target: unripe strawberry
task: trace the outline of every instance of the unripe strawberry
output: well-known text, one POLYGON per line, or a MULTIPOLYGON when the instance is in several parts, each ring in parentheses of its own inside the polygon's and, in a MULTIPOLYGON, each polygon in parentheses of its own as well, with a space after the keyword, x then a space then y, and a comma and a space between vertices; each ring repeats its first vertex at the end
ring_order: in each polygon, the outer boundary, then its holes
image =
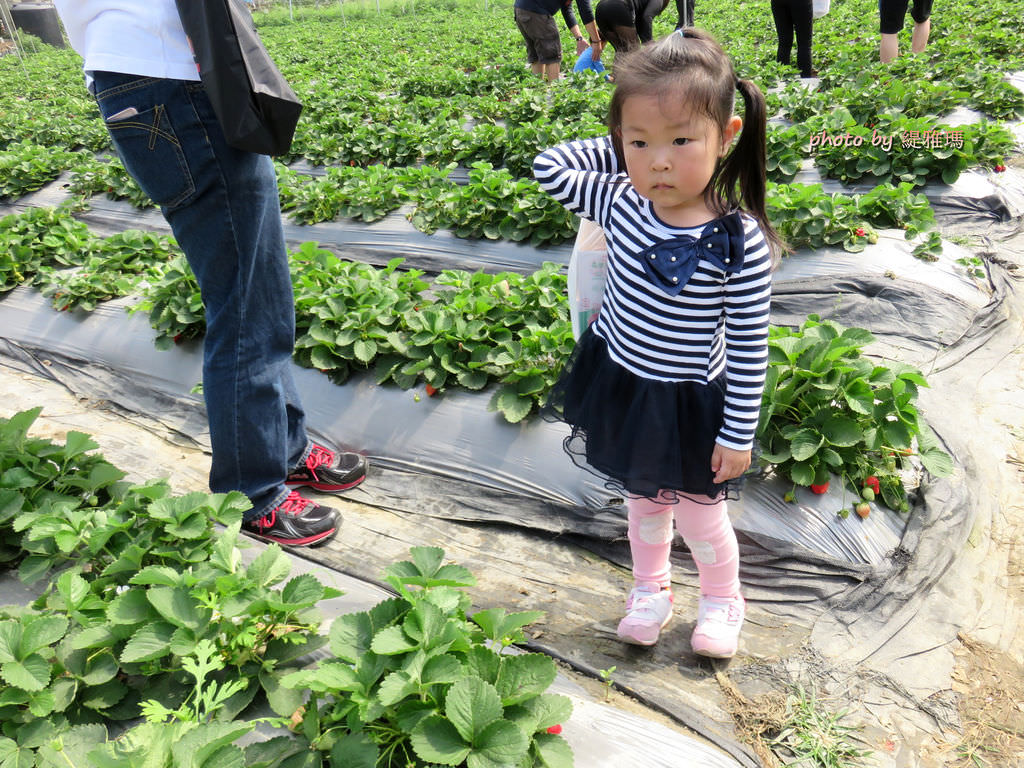
POLYGON ((862 518, 867 518, 870 513, 870 505, 865 501, 855 504, 855 512, 862 518))

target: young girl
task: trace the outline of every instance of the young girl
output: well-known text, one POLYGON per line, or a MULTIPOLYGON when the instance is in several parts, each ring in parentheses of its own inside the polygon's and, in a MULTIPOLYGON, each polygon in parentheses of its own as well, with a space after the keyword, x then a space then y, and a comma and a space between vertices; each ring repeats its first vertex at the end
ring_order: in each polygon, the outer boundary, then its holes
POLYGON ((617 634, 626 642, 652 646, 672 614, 669 558, 674 522, 697 563, 701 590, 697 625, 690 640, 695 653, 724 659, 735 655, 745 608, 738 578, 738 548, 724 502, 729 485, 749 467, 766 369, 771 270, 779 244, 765 214, 765 101, 753 82, 738 79, 727 56, 713 38, 701 30, 687 28, 617 59, 608 137, 571 142, 543 152, 534 161, 535 176, 545 190, 571 210, 603 227, 608 247, 607 285, 598 318, 583 334, 549 399, 549 408, 573 428, 565 444, 567 452, 612 479, 610 485, 626 495, 634 581, 617 634), (737 90, 744 97, 746 125, 732 111, 737 90))

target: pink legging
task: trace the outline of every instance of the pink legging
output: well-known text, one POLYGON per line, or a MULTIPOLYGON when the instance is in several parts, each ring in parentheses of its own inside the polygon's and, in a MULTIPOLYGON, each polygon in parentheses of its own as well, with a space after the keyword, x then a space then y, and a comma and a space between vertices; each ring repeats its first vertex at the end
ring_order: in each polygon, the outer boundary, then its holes
POLYGON ((739 560, 737 540, 729 519, 725 500, 715 502, 707 497, 696 497, 701 503, 681 496, 675 504, 643 498, 628 498, 628 532, 633 562, 633 572, 636 583, 651 582, 666 588, 670 586, 670 552, 673 535, 673 522, 692 553, 698 570, 701 594, 729 598, 740 594, 738 571, 739 560))

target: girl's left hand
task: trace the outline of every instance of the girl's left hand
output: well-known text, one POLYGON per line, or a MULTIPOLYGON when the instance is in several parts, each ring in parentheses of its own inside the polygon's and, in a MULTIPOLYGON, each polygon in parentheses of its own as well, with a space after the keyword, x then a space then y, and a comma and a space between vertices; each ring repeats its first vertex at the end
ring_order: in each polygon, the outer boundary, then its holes
POLYGON ((714 474, 714 483, 722 483, 740 476, 748 469, 751 463, 751 449, 741 451, 727 448, 715 443, 711 460, 711 468, 714 474))

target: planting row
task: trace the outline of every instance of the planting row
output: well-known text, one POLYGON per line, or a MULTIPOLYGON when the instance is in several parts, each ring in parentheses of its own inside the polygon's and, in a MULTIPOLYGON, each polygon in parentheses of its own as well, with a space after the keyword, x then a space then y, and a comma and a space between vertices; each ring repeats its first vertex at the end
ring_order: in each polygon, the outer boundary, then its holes
MULTIPOLYGON (((431 394, 453 386, 476 391, 490 389, 490 405, 512 423, 522 421, 542 405, 574 344, 566 299, 566 277, 559 266, 549 263, 531 275, 444 270, 428 284, 419 270, 400 270, 401 258, 382 268, 343 260, 310 242, 291 253, 297 331, 295 358, 299 364, 320 370, 339 385, 358 372, 407 390, 423 381, 431 394)), ((758 435, 764 449, 763 459, 796 485, 810 486, 832 473, 855 485, 872 476, 885 478, 880 493, 894 510, 909 507, 895 468, 914 450, 931 473, 946 474, 951 465, 916 411, 917 388, 927 384, 918 371, 908 367, 875 365, 861 351, 874 339, 867 330, 849 329, 812 317, 800 330, 773 329, 770 341, 770 366, 758 435)), ((112 296, 139 295, 129 311, 147 311, 160 347, 202 336, 205 327, 202 303, 194 277, 170 239, 131 231, 103 239, 93 237, 85 226, 61 210, 37 209, 0 221, 0 235, 18 262, 4 272, 6 288, 14 287, 13 277, 39 288, 60 309, 87 309, 112 296)))
MULTIPOLYGON (((530 242, 537 245, 565 243, 575 236, 578 220, 537 187, 535 181, 515 178, 508 171, 479 162, 472 165, 463 184, 450 180, 454 167, 437 168, 432 166, 393 169, 383 166, 331 168, 320 178, 300 173, 280 163, 276 165, 282 210, 303 225, 345 218, 371 223, 408 205, 407 217, 418 230, 428 233, 444 228, 459 237, 530 242)), ((914 252, 927 260, 942 250, 932 209, 924 195, 914 193, 910 181, 894 186, 886 181, 864 196, 823 192, 821 185, 769 184, 768 212, 773 225, 793 249, 838 245, 855 252, 874 240, 873 227, 905 229, 908 240, 926 234, 914 252)), ((68 183, 69 192, 80 197, 79 205, 95 194, 128 201, 140 209, 153 205, 116 159, 104 162, 90 155, 79 155, 28 145, 20 162, 6 164, 6 181, 0 182, 0 191, 16 196, 40 188, 55 178, 67 162, 79 162, 68 183)), ((0 166, 5 165, 5 154, 0 152, 0 166)))
MULTIPOLYGON (((830 114, 787 128, 769 128, 767 162, 769 180, 789 182, 810 158, 822 176, 845 182, 892 183, 907 182, 917 187, 932 182, 953 183, 966 168, 999 169, 1015 150, 1014 138, 1005 127, 985 122, 949 127, 927 117, 883 116, 870 125, 859 124, 846 108, 841 108, 830 114)), ((501 170, 516 179, 531 179, 533 159, 538 152, 567 140, 600 135, 607 131, 598 120, 583 123, 562 121, 521 123, 510 127, 481 123, 467 130, 454 119, 399 124, 362 124, 362 130, 333 133, 314 151, 304 151, 304 159, 318 164, 369 167, 400 171, 421 165, 440 174, 451 163, 473 168, 482 164, 501 170)), ((45 144, 46 136, 34 135, 0 146, 0 197, 16 198, 47 183, 65 171, 73 171, 73 188, 89 194, 126 186, 118 161, 107 163, 94 157, 89 148, 76 151, 63 146, 84 147, 87 139, 45 144)))
POLYGON ((277 545, 269 546, 246 567, 239 552, 241 515, 251 505, 242 494, 172 496, 164 480, 136 485, 122 481, 124 474, 101 457, 87 434, 70 432, 64 445, 27 436, 39 408, 0 422, 0 567, 15 568, 25 583, 47 582, 32 606, 0 608, 0 764, 14 768, 68 764, 97 767, 164 765, 197 768, 231 765, 255 768, 394 768, 493 764, 569 768, 574 764, 569 746, 556 732, 572 713, 569 698, 545 692, 558 675, 553 659, 540 654, 503 655, 504 648, 523 639, 522 627, 543 617, 537 611, 509 614, 499 608, 469 614, 471 600, 463 589, 476 583, 466 568, 444 563, 441 549, 414 547, 410 559, 390 566, 384 577, 397 595, 367 611, 339 616, 324 636, 318 602, 341 594, 307 573, 289 579, 291 563, 277 545), (262 723, 281 728, 281 736, 242 748, 233 743, 262 723), (271 718, 241 719, 254 702, 275 713, 271 718), (114 742, 103 723, 131 727, 114 742), (329 653, 311 670, 310 653, 325 646, 329 653))

